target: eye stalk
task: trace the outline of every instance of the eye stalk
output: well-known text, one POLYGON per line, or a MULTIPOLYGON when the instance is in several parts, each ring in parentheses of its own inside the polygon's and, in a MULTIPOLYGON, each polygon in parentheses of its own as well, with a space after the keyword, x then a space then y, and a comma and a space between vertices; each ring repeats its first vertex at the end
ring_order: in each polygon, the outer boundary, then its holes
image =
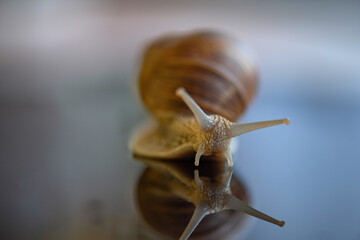
POLYGON ((224 155, 227 160, 230 167, 233 165, 230 149, 230 139, 248 132, 263 128, 284 124, 289 125, 289 119, 284 119, 265 121, 246 123, 234 123, 219 115, 214 115, 208 116, 187 92, 184 88, 178 88, 175 93, 181 98, 190 109, 194 115, 201 131, 197 131, 198 141, 194 148, 196 152, 195 165, 198 167, 201 155, 209 155, 220 152, 224 155))
POLYGON ((194 115, 202 131, 210 131, 213 127, 213 122, 211 118, 207 115, 205 113, 200 107, 194 100, 186 91, 184 88, 178 88, 176 91, 176 95, 182 98, 182 99, 190 109, 194 115))

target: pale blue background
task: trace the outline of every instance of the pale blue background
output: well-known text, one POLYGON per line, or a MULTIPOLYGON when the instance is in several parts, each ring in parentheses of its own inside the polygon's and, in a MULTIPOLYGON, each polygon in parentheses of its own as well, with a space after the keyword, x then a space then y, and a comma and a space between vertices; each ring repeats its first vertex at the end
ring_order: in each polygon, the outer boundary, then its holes
POLYGON ((277 218, 287 220, 284 229, 252 218, 243 234, 243 239, 360 239, 360 66, 360 5, 358 1, 303 1, 299 2, 279 1, 187 1, 172 3, 165 1, 134 1, 130 3, 118 1, 38 1, 1 1, 0 6, 0 128, 1 192, 0 207, 1 235, 9 239, 145 239, 140 230, 142 224, 136 212, 133 188, 144 166, 131 160, 127 145, 131 131, 146 115, 134 97, 134 83, 143 45, 155 37, 168 33, 201 29, 216 29, 236 36, 251 50, 259 68, 261 83, 256 99, 240 121, 253 121, 289 117, 292 124, 258 131, 239 137, 234 169, 244 180, 251 191, 253 206, 277 218), (96 224, 90 221, 94 214, 97 220, 96 224))

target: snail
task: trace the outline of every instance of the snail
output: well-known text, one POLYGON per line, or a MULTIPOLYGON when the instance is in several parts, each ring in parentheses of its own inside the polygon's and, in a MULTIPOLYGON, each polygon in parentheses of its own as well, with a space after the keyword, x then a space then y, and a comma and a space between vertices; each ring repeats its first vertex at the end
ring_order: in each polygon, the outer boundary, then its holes
POLYGON ((232 168, 227 168, 224 161, 214 161, 213 156, 210 155, 208 164, 202 166, 196 170, 190 161, 169 161, 154 159, 137 159, 144 163, 149 167, 143 172, 137 185, 137 198, 140 211, 144 219, 152 228, 169 237, 182 240, 188 239, 191 235, 192 239, 215 239, 226 238, 230 235, 234 235, 239 232, 244 222, 244 213, 248 214, 280 226, 284 225, 284 221, 279 221, 254 209, 247 205, 248 201, 248 197, 245 188, 236 177, 232 177, 233 173, 232 168))
POLYGON ((231 138, 235 137, 250 131, 281 124, 289 124, 289 120, 285 119, 248 123, 236 123, 237 119, 241 116, 252 99, 257 85, 257 78, 255 68, 249 59, 244 55, 242 46, 235 40, 229 37, 215 33, 205 32, 176 37, 167 37, 154 42, 146 51, 138 82, 139 91, 142 102, 156 121, 155 125, 147 129, 142 128, 134 136, 131 142, 131 148, 134 154, 154 158, 175 159, 196 153, 194 165, 198 166, 201 156, 217 155, 224 156, 231 168, 233 164, 230 148, 231 138))

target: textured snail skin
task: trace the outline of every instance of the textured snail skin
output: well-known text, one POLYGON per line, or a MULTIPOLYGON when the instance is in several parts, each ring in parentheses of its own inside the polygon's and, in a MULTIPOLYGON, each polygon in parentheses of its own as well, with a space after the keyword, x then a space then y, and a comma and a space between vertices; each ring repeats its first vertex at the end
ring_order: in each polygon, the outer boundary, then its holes
POLYGON ((153 158, 176 159, 196 152, 194 165, 199 166, 200 156, 219 155, 224 156, 231 168, 233 164, 230 149, 231 138, 235 137, 250 131, 281 124, 289 124, 289 120, 284 119, 242 124, 237 124, 236 120, 243 112, 254 94, 257 80, 253 65, 242 55, 239 43, 222 35, 211 33, 200 33, 181 37, 169 37, 158 41, 151 45, 146 53, 139 79, 139 90, 142 101, 157 122, 153 128, 135 134, 131 140, 130 147, 135 154, 153 158))
MULTIPOLYGON (((207 156, 212 154, 215 152, 226 152, 230 144, 231 139, 227 139, 225 134, 227 128, 225 123, 220 123, 225 120, 217 116, 213 116, 215 123, 223 126, 217 132, 217 134, 211 131, 207 132, 201 131, 199 125, 194 117, 179 116, 179 117, 165 124, 160 125, 152 131, 142 136, 132 147, 134 152, 139 155, 155 158, 175 158, 184 156, 187 153, 197 151, 200 146, 204 145, 204 151, 202 155, 207 156)), ((194 165, 199 165, 198 162, 194 165)))

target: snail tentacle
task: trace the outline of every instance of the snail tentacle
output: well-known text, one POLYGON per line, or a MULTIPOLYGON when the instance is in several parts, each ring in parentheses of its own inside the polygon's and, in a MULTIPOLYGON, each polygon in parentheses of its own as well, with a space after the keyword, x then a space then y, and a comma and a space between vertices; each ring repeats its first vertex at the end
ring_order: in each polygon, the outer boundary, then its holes
POLYGON ((179 240, 185 240, 189 238, 189 237, 195 229, 199 224, 204 217, 209 214, 205 207, 200 203, 197 205, 196 206, 194 212, 189 223, 181 236, 179 240))
POLYGON ((207 115, 205 113, 200 107, 194 100, 186 91, 184 88, 178 88, 176 91, 176 95, 182 98, 182 99, 190 109, 194 115, 200 127, 203 131, 208 131, 212 129, 213 125, 212 119, 207 115))
POLYGON ((227 208, 239 211, 241 211, 255 217, 269 222, 279 226, 281 227, 284 226, 285 222, 284 221, 280 221, 269 216, 249 206, 240 200, 233 196, 230 196, 226 205, 227 208))
POLYGON ((198 148, 195 158, 195 166, 199 166, 199 164, 200 158, 205 151, 205 149, 203 145, 202 145, 198 148))
POLYGON ((269 127, 277 125, 284 124, 288 125, 289 124, 289 120, 287 119, 280 119, 276 120, 273 120, 256 122, 246 123, 233 124, 230 128, 229 130, 230 136, 228 137, 232 138, 241 135, 245 133, 263 128, 269 127))
POLYGON ((233 172, 234 171, 230 168, 229 168, 227 173, 224 178, 224 185, 226 188, 230 187, 230 183, 232 178, 233 172))
POLYGON ((195 181, 198 186, 201 186, 203 183, 199 176, 199 171, 197 168, 194 172, 194 177, 195 181))
POLYGON ((224 155, 228 163, 228 166, 231 167, 233 166, 232 153, 231 155, 230 148, 228 148, 226 152, 225 151, 224 155))

